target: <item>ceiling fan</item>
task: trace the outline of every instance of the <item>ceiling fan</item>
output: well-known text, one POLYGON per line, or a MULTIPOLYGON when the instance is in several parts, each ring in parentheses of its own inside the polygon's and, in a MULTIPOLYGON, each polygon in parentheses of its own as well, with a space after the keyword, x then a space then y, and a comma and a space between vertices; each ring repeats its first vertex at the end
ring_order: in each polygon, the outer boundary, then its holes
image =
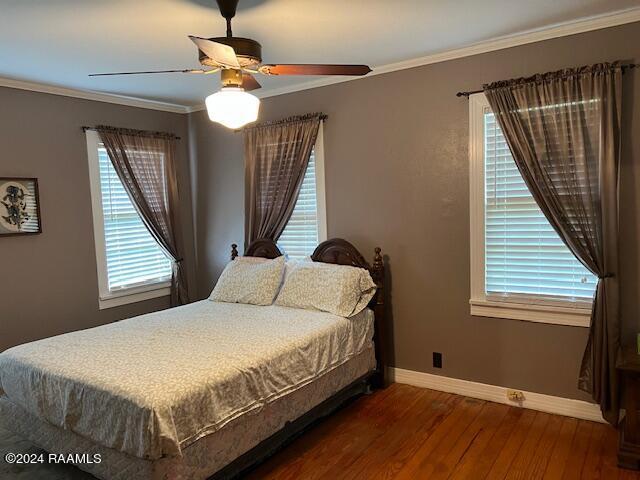
POLYGON ((226 20, 226 37, 203 38, 188 36, 198 48, 200 64, 209 68, 105 73, 90 74, 91 77, 105 76, 176 73, 199 74, 210 74, 220 70, 222 89, 206 98, 206 104, 210 119, 231 128, 238 128, 257 119, 259 107, 259 99, 246 92, 261 88, 253 74, 277 76, 282 75, 338 75, 361 76, 372 71, 367 65, 321 64, 262 64, 262 47, 256 40, 232 36, 231 20, 235 15, 239 0, 216 0, 221 14, 226 20))

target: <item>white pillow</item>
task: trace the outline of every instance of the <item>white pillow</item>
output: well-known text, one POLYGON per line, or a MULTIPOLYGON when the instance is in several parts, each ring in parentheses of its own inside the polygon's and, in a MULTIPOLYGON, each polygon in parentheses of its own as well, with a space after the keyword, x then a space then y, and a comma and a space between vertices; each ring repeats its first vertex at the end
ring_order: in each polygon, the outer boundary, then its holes
POLYGON ((253 257, 239 257, 227 264, 209 298, 213 301, 232 303, 240 303, 258 305, 271 305, 279 291, 284 272, 285 264, 284 255, 272 260, 260 259, 253 257))
POLYGON ((362 268, 318 262, 298 262, 285 277, 285 281, 275 302, 276 305, 298 308, 320 310, 344 317, 350 317, 362 311, 369 303, 376 291, 376 286, 367 270, 362 268))
POLYGON ((269 261, 271 260, 263 257, 242 256, 238 256, 235 260, 236 261, 248 263, 264 263, 269 261))
POLYGON ((302 262, 313 262, 313 261, 310 256, 306 256, 300 259, 289 259, 286 261, 285 268, 284 280, 285 282, 287 278, 294 269, 302 262))

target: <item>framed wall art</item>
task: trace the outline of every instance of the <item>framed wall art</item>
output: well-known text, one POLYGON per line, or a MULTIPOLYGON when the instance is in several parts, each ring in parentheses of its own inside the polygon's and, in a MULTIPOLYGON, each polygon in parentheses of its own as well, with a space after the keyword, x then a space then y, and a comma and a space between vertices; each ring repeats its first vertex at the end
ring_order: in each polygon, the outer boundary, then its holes
POLYGON ((7 177, 0 177, 0 236, 39 234, 42 230, 41 225, 40 210, 37 178, 7 177))

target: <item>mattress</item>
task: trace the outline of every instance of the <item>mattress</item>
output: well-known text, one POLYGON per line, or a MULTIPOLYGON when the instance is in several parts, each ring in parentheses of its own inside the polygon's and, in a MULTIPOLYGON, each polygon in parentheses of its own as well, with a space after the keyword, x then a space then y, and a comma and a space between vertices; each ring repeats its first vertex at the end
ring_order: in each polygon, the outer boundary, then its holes
POLYGON ((326 313, 282 307, 219 303, 207 300, 146 315, 91 329, 70 333, 14 347, 0 354, 0 390, 10 402, 34 417, 73 433, 94 443, 138 458, 154 460, 166 457, 181 457, 185 449, 201 438, 216 432, 238 417, 263 408, 270 403, 307 385, 370 348, 373 334, 373 313, 368 309, 348 319, 326 313))
POLYGON ((204 480, 284 427, 286 423, 296 419, 356 380, 375 369, 375 357, 373 347, 371 347, 310 383, 266 405, 261 409, 250 412, 231 421, 221 429, 184 448, 182 457, 169 457, 156 460, 141 459, 97 444, 68 430, 61 429, 41 420, 9 401, 6 396, 0 397, 0 417, 11 419, 7 427, 46 451, 58 454, 100 456, 100 462, 88 462, 76 464, 79 468, 105 480, 204 480))

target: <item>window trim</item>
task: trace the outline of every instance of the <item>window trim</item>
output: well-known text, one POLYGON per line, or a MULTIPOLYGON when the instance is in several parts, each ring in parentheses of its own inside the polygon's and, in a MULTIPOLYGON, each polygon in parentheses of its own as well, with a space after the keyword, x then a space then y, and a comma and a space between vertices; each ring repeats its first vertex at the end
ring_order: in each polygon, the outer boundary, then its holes
POLYGON ((108 277, 106 263, 106 253, 104 227, 104 220, 102 208, 98 149, 100 142, 98 132, 87 129, 86 134, 91 200, 94 239, 98 284, 98 306, 100 310, 170 295, 170 281, 165 281, 127 288, 123 288, 116 291, 110 291, 108 285, 108 277))
POLYGON ((317 216, 318 238, 319 244, 327 240, 327 226, 326 203, 325 176, 325 161, 324 142, 323 121, 321 121, 319 127, 316 142, 314 147, 316 186, 316 200, 317 216))
POLYGON ((469 96, 469 141, 470 175, 469 179, 470 201, 470 314, 476 316, 512 319, 551 324, 581 327, 589 327, 591 316, 591 301, 566 302, 556 299, 546 301, 542 298, 532 298, 525 295, 511 297, 516 301, 510 301, 499 296, 487 295, 485 289, 485 217, 484 206, 485 202, 484 179, 484 113, 491 107, 483 92, 469 96))

